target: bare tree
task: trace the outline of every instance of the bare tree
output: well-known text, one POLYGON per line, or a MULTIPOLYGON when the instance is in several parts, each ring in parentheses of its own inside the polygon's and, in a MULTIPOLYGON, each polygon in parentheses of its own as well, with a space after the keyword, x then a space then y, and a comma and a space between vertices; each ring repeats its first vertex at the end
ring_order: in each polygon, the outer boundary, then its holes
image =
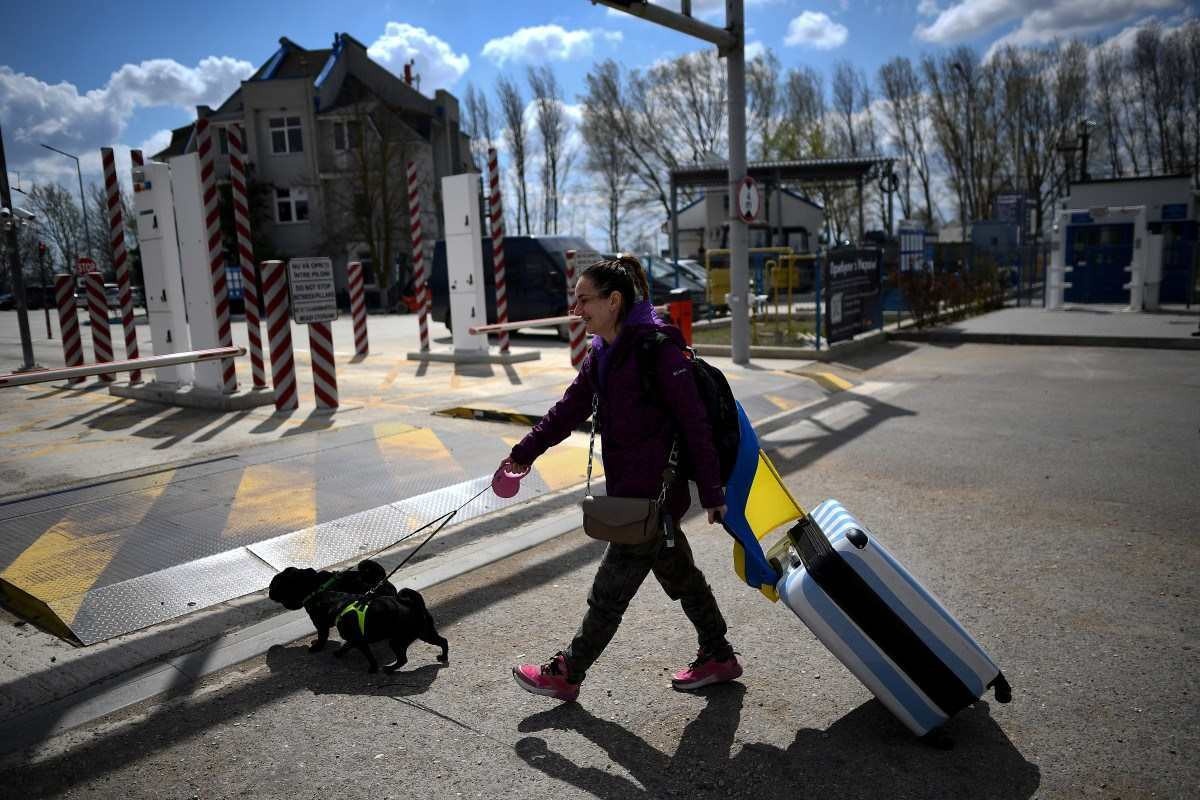
POLYGON ((1122 137, 1125 115, 1118 95, 1120 82, 1124 79, 1121 53, 1114 43, 1097 47, 1093 54, 1096 76, 1096 93, 1094 99, 1094 106, 1099 118, 1098 122, 1102 130, 1110 172, 1113 177, 1123 176, 1122 137))
POLYGON ((563 106, 561 90, 552 70, 546 65, 528 68, 527 76, 536 107, 536 122, 543 149, 542 178, 543 200, 542 230, 544 234, 558 234, 559 199, 561 186, 560 163, 563 157, 569 125, 563 106))
POLYGON ((465 97, 465 122, 475 160, 479 163, 487 164, 487 153, 495 144, 492 120, 492 110, 487 96, 473 85, 469 83, 465 97))
POLYGON ((621 226, 627 213, 626 202, 633 177, 629 156, 625 148, 607 125, 607 116, 604 110, 588 104, 585 97, 583 116, 582 136, 586 147, 586 166, 598 179, 607 215, 606 231, 608 235, 609 249, 614 252, 619 250, 621 242, 621 226))
MULTIPOLYGON (((907 57, 898 57, 880 67, 880 81, 900 147, 906 163, 915 172, 920 183, 924 202, 922 212, 914 214, 911 199, 906 199, 904 214, 910 217, 923 217, 931 222, 937 218, 936 206, 932 194, 931 156, 927 141, 927 104, 920 78, 907 57)), ((909 192, 907 176, 905 194, 909 192)))
POLYGON ((72 271, 81 251, 84 233, 82 212, 72 193, 57 184, 35 184, 29 193, 30 208, 39 219, 48 243, 57 254, 56 260, 66 271, 72 271))
POLYGON ((506 126, 504 132, 505 140, 512 158, 515 172, 517 202, 517 235, 521 235, 522 229, 527 236, 532 234, 528 203, 527 166, 527 140, 524 119, 525 104, 519 87, 504 75, 497 80, 496 88, 502 117, 506 126))
POLYGON ((776 136, 782 122, 783 98, 780 86, 780 62, 773 52, 769 50, 747 63, 746 78, 746 87, 748 98, 751 137, 755 145, 757 157, 763 161, 775 157, 778 144, 776 136))
POLYGON ((832 106, 839 124, 838 131, 841 140, 840 144, 844 155, 859 156, 861 133, 858 129, 857 113, 862 107, 860 101, 863 96, 865 82, 860 71, 847 61, 840 61, 835 65, 832 86, 832 106))

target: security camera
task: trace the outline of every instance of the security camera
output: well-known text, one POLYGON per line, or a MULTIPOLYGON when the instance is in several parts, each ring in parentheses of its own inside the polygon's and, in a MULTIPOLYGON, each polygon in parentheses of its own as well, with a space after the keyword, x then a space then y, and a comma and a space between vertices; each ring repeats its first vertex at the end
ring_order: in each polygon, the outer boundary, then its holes
POLYGON ((24 208, 16 207, 12 210, 23 219, 31 221, 36 219, 36 215, 24 208))
POLYGON ((7 219, 11 218, 12 214, 11 210, 7 207, 0 207, 0 218, 7 219))

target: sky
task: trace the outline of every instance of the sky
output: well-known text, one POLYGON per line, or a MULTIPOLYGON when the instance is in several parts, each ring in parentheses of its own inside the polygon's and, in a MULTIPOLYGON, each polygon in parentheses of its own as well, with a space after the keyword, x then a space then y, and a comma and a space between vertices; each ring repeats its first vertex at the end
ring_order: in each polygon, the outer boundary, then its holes
MULTIPOLYGON (((708 46, 682 34, 584 0, 411 0, 407 2, 262 2, 258 0, 150 3, 115 0, 101 4, 52 0, 24 4, 8 0, 0 19, 0 114, 11 184, 26 187, 33 181, 55 181, 75 187, 74 162, 40 147, 41 142, 81 156, 85 183, 100 178, 99 147, 116 146, 119 171, 127 173, 129 147, 154 152, 167 144, 170 129, 192 121, 196 104, 218 105, 275 52, 282 35, 307 48, 330 48, 335 31, 348 33, 368 46, 374 59, 397 72, 413 57, 425 95, 440 87, 462 97, 471 82, 491 94, 497 77, 507 73, 522 83, 528 64, 550 64, 563 88, 567 104, 577 104, 589 66, 609 57, 632 69, 708 46)), ((882 63, 900 54, 915 58, 965 44, 983 54, 1003 44, 1037 45, 1072 36, 1101 40, 1129 34, 1134 27, 1156 18, 1171 26, 1195 12, 1187 0, 745 0, 748 55, 770 47, 785 67, 810 66, 828 76, 837 61, 847 60, 873 78, 882 63)), ((695 17, 723 26, 725 0, 692 0, 695 17)), ((658 5, 678 10, 679 0, 655 0, 658 5)))

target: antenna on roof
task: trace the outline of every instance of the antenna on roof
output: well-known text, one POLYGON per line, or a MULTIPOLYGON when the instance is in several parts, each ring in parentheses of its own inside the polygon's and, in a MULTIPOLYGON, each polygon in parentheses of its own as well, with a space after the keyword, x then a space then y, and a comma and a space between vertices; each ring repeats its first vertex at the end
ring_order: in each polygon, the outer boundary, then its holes
POLYGON ((420 76, 415 74, 414 70, 415 64, 415 57, 404 64, 404 80, 406 84, 412 86, 415 81, 416 88, 419 92, 420 82, 420 76))

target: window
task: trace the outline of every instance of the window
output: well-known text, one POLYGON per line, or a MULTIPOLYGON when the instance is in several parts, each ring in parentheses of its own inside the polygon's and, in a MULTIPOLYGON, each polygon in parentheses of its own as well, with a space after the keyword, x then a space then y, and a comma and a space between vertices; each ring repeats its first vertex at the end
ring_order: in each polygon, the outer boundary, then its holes
POLYGON ((224 127, 217 127, 218 139, 218 149, 220 154, 225 155, 229 155, 228 130, 224 127))
POLYGON ((275 188, 276 200, 276 222, 281 223, 306 222, 309 216, 308 200, 306 191, 302 189, 275 188))
POLYGON ((335 151, 345 151, 361 148, 361 124, 357 121, 334 121, 333 126, 335 151))
POLYGON ((273 117, 269 119, 272 148, 272 153, 277 154, 296 153, 303 152, 301 118, 297 117, 273 117))

